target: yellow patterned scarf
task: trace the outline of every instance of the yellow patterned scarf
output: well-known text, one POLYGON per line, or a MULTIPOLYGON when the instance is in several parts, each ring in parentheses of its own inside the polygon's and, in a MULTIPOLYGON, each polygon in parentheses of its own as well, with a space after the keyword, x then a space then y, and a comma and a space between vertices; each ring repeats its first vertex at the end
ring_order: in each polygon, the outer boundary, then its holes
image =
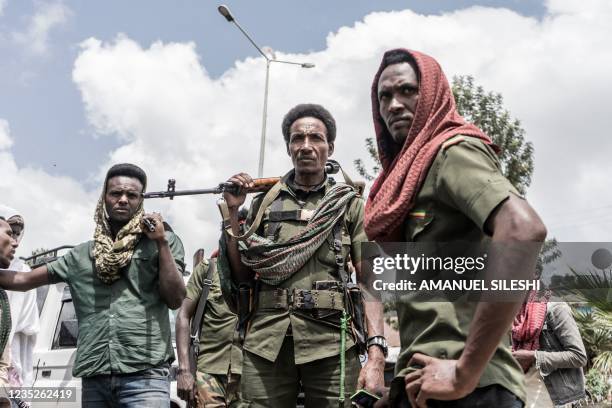
POLYGON ((132 218, 117 234, 116 238, 113 240, 108 214, 105 205, 103 192, 98 202, 94 218, 96 225, 94 236, 94 246, 93 253, 97 275, 101 281, 107 284, 111 284, 120 278, 120 270, 130 263, 134 250, 142 235, 141 222, 144 211, 142 203, 136 213, 132 218))

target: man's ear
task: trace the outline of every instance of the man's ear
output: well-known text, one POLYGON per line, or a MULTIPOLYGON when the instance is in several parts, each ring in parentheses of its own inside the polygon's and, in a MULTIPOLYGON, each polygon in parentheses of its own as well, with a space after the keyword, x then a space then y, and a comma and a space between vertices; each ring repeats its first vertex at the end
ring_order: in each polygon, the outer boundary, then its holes
POLYGON ((329 142, 328 145, 329 147, 328 152, 328 156, 332 156, 332 155, 334 151, 334 142, 329 142))
POLYGON ((291 155, 289 149, 289 143, 286 143, 286 151, 289 156, 291 155))

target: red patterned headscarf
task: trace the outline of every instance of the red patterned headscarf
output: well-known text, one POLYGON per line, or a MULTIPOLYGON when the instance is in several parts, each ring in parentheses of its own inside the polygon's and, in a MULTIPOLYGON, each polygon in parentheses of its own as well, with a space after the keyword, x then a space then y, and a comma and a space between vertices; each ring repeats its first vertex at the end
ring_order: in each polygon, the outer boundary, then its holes
MULTIPOLYGON (((375 241, 401 241, 401 228, 414 203, 415 198, 441 145, 450 138, 459 134, 478 138, 491 145, 491 139, 475 126, 469 123, 457 112, 454 98, 447 80, 441 68, 435 59, 422 53, 409 50, 399 49, 412 57, 416 64, 419 81, 419 94, 413 121, 407 137, 400 150, 394 142, 379 112, 378 83, 382 72, 386 67, 385 56, 374 79, 371 90, 372 110, 379 156, 382 164, 382 170, 372 186, 365 208, 365 229, 369 239, 375 241)), ((390 50, 386 54, 399 50, 390 50)))
POLYGON ((551 295, 551 291, 546 291, 542 297, 537 292, 531 291, 514 320, 512 328, 512 350, 539 350, 539 340, 546 318, 547 308, 547 304, 551 295))

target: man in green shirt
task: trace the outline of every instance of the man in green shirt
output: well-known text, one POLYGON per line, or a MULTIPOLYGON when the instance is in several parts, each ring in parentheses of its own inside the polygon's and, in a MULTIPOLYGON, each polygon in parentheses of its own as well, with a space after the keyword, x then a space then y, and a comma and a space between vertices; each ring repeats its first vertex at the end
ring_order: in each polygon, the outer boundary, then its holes
MULTIPOLYGON (((524 270, 533 275, 539 244, 545 238, 546 230, 537 214, 502 174, 491 140, 457 113, 450 87, 439 65, 433 58, 418 52, 399 49, 386 52, 372 86, 373 113, 382 171, 372 187, 366 207, 365 228, 369 238, 374 241, 433 242, 443 243, 457 241, 504 243, 504 251, 488 259, 488 268, 506 277, 524 270), (536 245, 519 245, 528 241, 536 245)), ((471 302, 464 297, 451 302, 410 302, 403 299, 397 304, 402 348, 390 394, 390 406, 437 407, 470 407, 474 406, 521 407, 525 400, 522 371, 509 351, 507 334, 521 302, 471 302)), ((383 407, 389 402, 385 399, 376 406, 383 407)))
POLYGON ((143 170, 133 164, 118 164, 109 169, 95 214, 96 228, 93 241, 82 243, 62 257, 26 274, 0 270, 0 287, 23 291, 50 283, 65 282, 69 285, 79 326, 76 356, 72 375, 82 378, 82 404, 89 407, 123 406, 128 407, 169 407, 169 364, 174 360, 168 308, 177 309, 185 296, 185 288, 182 277, 184 250, 178 237, 166 229, 160 214, 144 214, 142 193, 146 187, 146 175, 143 170))
POLYGON ((180 397, 187 401, 197 401, 197 407, 219 408, 236 406, 240 401, 239 386, 242 369, 242 352, 235 335, 238 316, 230 310, 222 294, 217 268, 213 269, 211 280, 207 283, 207 274, 212 262, 216 262, 218 258, 214 257, 209 260, 203 260, 195 267, 187 285, 187 295, 178 313, 176 323, 176 339, 179 364, 179 372, 177 378, 177 390, 180 397), (192 324, 200 324, 199 352, 197 360, 197 378, 193 378, 189 357, 190 349, 190 321, 194 317, 205 285, 210 286, 202 322, 192 322, 192 324))
MULTIPOLYGON (((245 350, 241 388, 243 400, 253 407, 294 407, 300 386, 305 393, 306 407, 350 407, 350 395, 359 387, 375 392, 383 386, 384 348, 382 305, 378 302, 364 302, 369 335, 374 338, 368 350, 368 363, 361 369, 353 337, 342 329, 346 311, 344 288, 347 284, 346 263, 350 254, 353 260, 360 260, 361 243, 366 241, 363 225, 363 202, 353 188, 326 178, 325 165, 334 148, 336 125, 330 113, 319 105, 303 104, 293 108, 284 118, 282 128, 288 153, 295 167, 268 192, 255 197, 251 205, 245 229, 249 230, 253 222, 261 221, 255 234, 245 242, 234 238, 238 233, 238 209, 245 200, 245 193, 226 193, 224 197, 229 210, 229 221, 233 234, 228 234, 228 252, 232 275, 235 281, 243 284, 253 282, 257 273, 259 291, 253 302, 257 305, 250 320, 244 343, 245 350)), ((230 182, 242 188, 250 188, 255 184, 249 174, 241 173, 229 178, 230 182)), ((361 273, 361 265, 358 261, 355 265, 357 281, 365 288, 369 278, 361 273)))

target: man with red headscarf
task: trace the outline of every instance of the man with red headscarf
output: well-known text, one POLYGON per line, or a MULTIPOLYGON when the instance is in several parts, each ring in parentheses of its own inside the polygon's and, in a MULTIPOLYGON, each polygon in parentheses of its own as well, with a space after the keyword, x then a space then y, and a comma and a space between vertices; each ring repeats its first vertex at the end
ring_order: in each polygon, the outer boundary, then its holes
MULTIPOLYGON (((490 138, 459 115, 447 80, 438 63, 432 58, 419 52, 397 49, 386 52, 372 85, 373 115, 382 170, 372 187, 366 207, 365 227, 369 240, 381 242, 397 241, 420 242, 486 241, 511 243, 542 242, 547 232, 537 214, 503 175, 490 138)), ((470 407, 474 406, 521 407, 525 400, 521 368, 511 354, 505 337, 521 302, 479 303, 459 299, 453 302, 398 302, 398 311, 402 349, 396 365, 396 376, 389 394, 390 406, 443 407, 470 407)), ((515 249, 488 260, 488 265, 512 276, 511 268, 532 272, 538 252, 515 249)), ((387 406, 386 397, 376 406, 387 406)))

